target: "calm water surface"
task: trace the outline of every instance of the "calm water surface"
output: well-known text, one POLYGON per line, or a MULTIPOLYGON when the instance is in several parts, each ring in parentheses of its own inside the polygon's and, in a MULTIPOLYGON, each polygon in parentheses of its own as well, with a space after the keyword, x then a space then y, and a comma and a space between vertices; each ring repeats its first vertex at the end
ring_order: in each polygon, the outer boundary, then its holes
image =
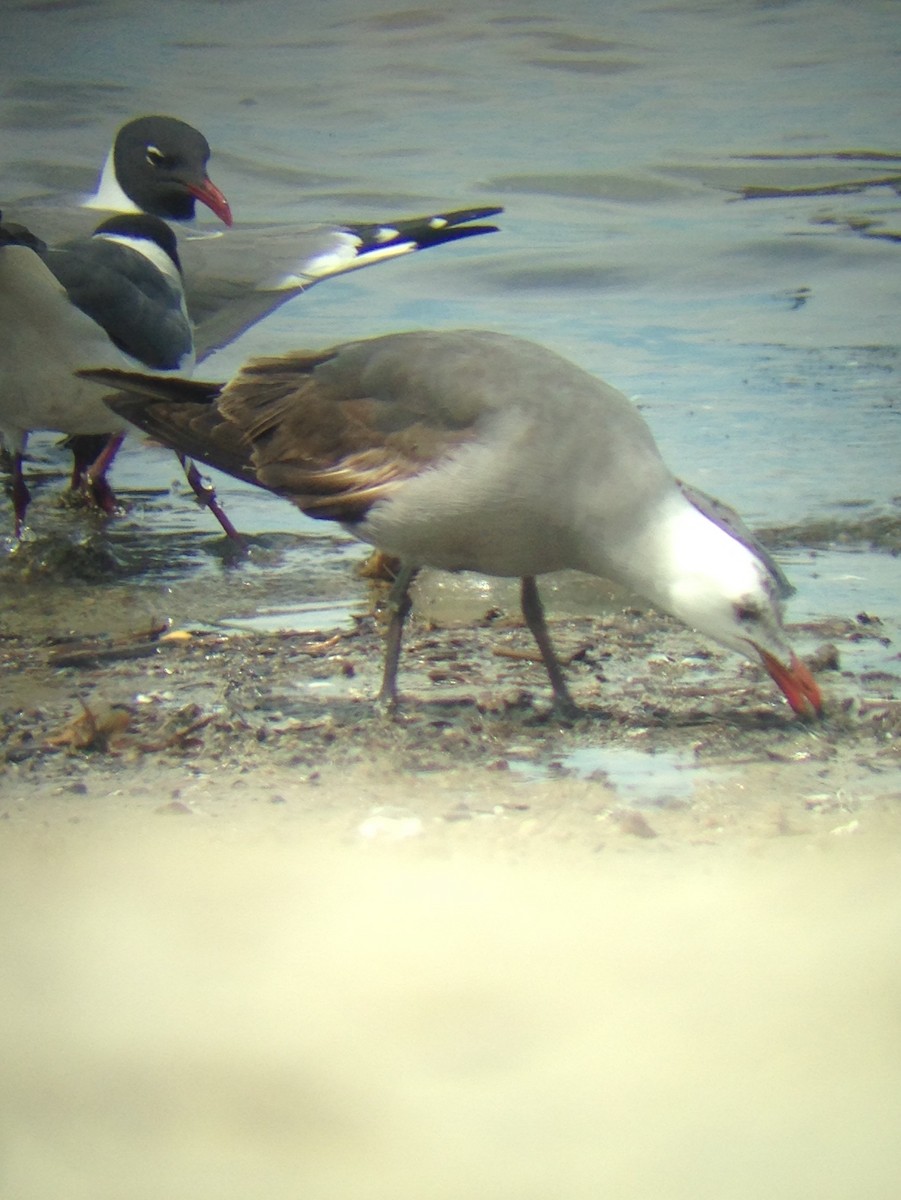
MULTIPOLYGON (((489 326, 541 340, 602 375, 639 402, 674 470, 732 503, 758 528, 799 528, 784 556, 799 590, 792 617, 876 612, 898 629, 898 560, 870 546, 874 519, 888 517, 888 543, 899 545, 901 233, 900 5, 889 0, 839 2, 566 0, 552 7, 534 2, 393 7, 384 0, 187 2, 169 6, 95 0, 14 2, 4 5, 0 110, 5 193, 9 199, 90 186, 116 126, 138 112, 169 111, 201 127, 213 146, 212 175, 229 197, 238 221, 368 220, 491 201, 506 205, 502 233, 324 284, 280 311, 201 369, 219 378, 248 356, 411 327, 489 326)), ((167 605, 181 617, 241 617, 265 604, 274 612, 332 599, 339 614, 361 588, 346 567, 358 555, 339 531, 308 521, 285 504, 225 479, 220 491, 238 527, 262 538, 257 562, 239 572, 222 570, 218 532, 185 496, 173 458, 135 445, 117 465, 114 482, 133 507, 110 535, 119 577, 90 590, 152 608, 167 605)), ((51 506, 65 462, 48 437, 33 440, 39 468, 51 476, 34 509, 38 541, 80 525, 51 506)), ((42 614, 52 611, 53 569, 26 583, 20 556, 8 556, 0 570, 14 612, 33 611, 35 587, 43 588, 42 614)))

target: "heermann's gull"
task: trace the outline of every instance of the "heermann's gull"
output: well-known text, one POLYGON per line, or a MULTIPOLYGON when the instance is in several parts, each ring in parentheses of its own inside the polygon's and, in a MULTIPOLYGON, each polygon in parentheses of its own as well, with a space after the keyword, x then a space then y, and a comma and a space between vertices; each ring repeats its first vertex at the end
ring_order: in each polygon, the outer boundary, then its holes
POLYGON ((704 513, 668 471, 644 420, 620 392, 538 344, 487 331, 401 333, 343 345, 317 353, 296 353, 249 363, 226 385, 102 372, 96 377, 135 393, 109 399, 115 411, 171 446, 288 498, 311 517, 340 521, 353 535, 402 560, 380 697, 392 704, 409 581, 420 565, 522 578, 522 610, 541 651, 559 706, 572 704, 549 639, 534 577, 569 567, 622 583, 726 647, 761 661, 798 714, 822 709, 818 685, 787 644, 781 614, 781 581, 747 538, 734 535, 721 513, 704 513))
MULTIPOLYGON (((76 374, 79 368, 100 363, 121 367, 141 366, 156 371, 190 371, 194 357, 191 325, 186 312, 175 235, 161 219, 143 214, 115 216, 100 224, 93 236, 50 249, 23 227, 0 224, 0 328, 4 332, 0 359, 0 434, 12 460, 12 493, 17 537, 21 537, 29 496, 23 473, 23 457, 29 432, 50 429, 73 435, 123 435, 129 426, 103 403, 103 389, 76 374)), ((210 494, 197 493, 219 518, 227 532, 234 532, 210 494)), ((100 476, 98 501, 113 501, 100 476)), ((197 472, 187 468, 196 492, 197 472)))

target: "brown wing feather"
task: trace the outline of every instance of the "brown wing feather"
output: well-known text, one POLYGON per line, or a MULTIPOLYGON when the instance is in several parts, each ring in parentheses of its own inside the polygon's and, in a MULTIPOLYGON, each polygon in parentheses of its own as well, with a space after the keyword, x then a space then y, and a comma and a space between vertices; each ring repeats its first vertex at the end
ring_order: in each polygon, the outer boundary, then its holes
POLYGON ((335 356, 332 352, 318 355, 299 354, 250 362, 224 391, 216 407, 239 430, 242 441, 249 446, 257 483, 289 498, 310 516, 352 522, 363 518, 370 507, 468 439, 472 430, 447 427, 407 408, 397 400, 350 394, 316 370, 335 356))
POLYGON ((251 483, 258 483, 250 461, 251 447, 243 441, 238 430, 221 415, 216 404, 222 385, 168 376, 154 376, 114 369, 84 369, 77 373, 83 377, 119 390, 111 392, 103 398, 110 408, 154 439, 197 461, 251 483))
POLYGON ((472 425, 419 403, 415 386, 404 401, 392 393, 374 399, 360 377, 340 370, 335 377, 317 370, 341 355, 341 349, 317 353, 296 352, 282 357, 250 361, 227 386, 114 371, 82 372, 90 378, 129 390, 107 400, 115 410, 155 438, 205 464, 285 496, 312 517, 352 523, 364 518, 370 507, 471 438, 472 425))

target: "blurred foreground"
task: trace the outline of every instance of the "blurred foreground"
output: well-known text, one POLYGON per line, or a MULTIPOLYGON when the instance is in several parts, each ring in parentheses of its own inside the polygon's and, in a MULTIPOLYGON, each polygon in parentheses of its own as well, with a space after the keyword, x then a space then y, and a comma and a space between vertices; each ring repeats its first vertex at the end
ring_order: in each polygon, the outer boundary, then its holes
POLYGON ((302 825, 164 819, 120 812, 118 821, 8 827, 0 848, 1 1025, 0 1192, 18 1200, 233 1200, 311 1196, 321 1200, 421 1200, 634 1197, 661 1200, 895 1199, 901 1183, 901 986, 898 840, 873 827, 865 836, 784 837, 741 847, 678 846, 632 839, 592 855, 509 841, 501 856, 397 835, 382 840, 374 826, 341 839, 312 836, 302 825))

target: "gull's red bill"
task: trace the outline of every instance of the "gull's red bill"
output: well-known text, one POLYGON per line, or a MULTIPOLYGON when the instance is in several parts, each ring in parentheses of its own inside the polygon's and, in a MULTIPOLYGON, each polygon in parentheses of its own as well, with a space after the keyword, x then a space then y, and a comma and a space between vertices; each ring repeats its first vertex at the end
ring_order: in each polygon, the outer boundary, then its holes
POLYGON ((800 716, 820 715, 822 711, 822 697, 818 686, 808 667, 792 653, 789 665, 784 664, 777 658, 764 649, 757 647, 759 653, 765 667, 786 698, 795 713, 800 716))
POLYGON ((207 176, 200 185, 189 185, 189 190, 193 196, 204 204, 228 227, 232 227, 233 219, 229 204, 224 195, 207 176))

